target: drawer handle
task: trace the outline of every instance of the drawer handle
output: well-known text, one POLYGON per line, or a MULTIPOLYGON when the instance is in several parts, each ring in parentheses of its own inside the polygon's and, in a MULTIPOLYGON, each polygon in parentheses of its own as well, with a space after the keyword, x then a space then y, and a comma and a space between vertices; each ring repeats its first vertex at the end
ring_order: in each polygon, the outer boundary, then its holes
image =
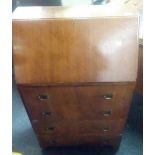
POLYGON ((108 117, 112 115, 112 110, 107 110, 109 111, 105 111, 101 112, 104 117, 108 117))
POLYGON ((108 126, 107 128, 106 126, 104 129, 103 127, 103 132, 108 132, 109 130, 108 126))
POLYGON ((47 127, 46 130, 48 131, 52 131, 56 128, 52 127, 47 127))
POLYGON ((102 95, 102 96, 105 100, 109 100, 113 99, 113 94, 111 93, 107 94, 102 95))
POLYGON ((39 95, 38 98, 40 101, 44 101, 48 100, 49 96, 45 94, 41 95, 39 95))
POLYGON ((44 117, 49 117, 51 114, 51 112, 43 112, 42 115, 44 117))

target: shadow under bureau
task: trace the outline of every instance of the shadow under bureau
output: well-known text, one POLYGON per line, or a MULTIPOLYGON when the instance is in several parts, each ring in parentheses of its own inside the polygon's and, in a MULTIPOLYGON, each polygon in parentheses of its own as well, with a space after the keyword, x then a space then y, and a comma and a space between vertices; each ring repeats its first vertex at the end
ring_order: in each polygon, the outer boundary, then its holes
POLYGON ((16 9, 13 15, 13 59, 16 83, 22 98, 33 128, 42 147, 55 146, 88 145, 95 146, 111 145, 116 148, 118 147, 123 133, 123 129, 127 118, 137 76, 138 58, 138 19, 137 15, 125 15, 121 12, 117 12, 109 15, 101 6, 87 6, 81 15, 79 8, 69 7, 20 7, 16 9))

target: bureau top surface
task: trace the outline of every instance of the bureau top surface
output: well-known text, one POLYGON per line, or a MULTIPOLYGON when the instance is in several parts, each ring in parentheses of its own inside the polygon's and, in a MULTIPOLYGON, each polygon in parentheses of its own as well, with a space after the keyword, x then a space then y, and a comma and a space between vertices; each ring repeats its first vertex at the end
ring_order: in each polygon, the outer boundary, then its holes
POLYGON ((63 6, 47 6, 41 7, 37 6, 29 7, 17 7, 17 8, 13 13, 13 20, 23 20, 44 19, 57 19, 83 18, 87 18, 106 17, 124 17, 128 16, 129 17, 136 16, 138 15, 138 11, 136 7, 135 8, 127 7, 124 4, 120 5, 112 3, 105 5, 100 5, 93 6, 95 5, 83 6, 75 6, 71 7, 63 6))

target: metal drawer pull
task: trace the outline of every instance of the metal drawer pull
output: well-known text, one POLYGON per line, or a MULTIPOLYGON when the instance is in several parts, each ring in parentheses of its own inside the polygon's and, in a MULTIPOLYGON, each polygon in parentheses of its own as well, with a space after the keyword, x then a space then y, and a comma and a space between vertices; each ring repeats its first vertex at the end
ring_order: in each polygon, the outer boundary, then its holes
POLYGON ((103 132, 108 132, 109 130, 109 128, 107 127, 105 128, 103 128, 103 132))
POLYGON ((109 111, 103 111, 102 114, 103 116, 108 117, 112 115, 112 110, 107 110, 109 111))
POLYGON ((105 100, 111 100, 113 98, 113 94, 111 93, 107 94, 102 95, 105 100))
POLYGON ((51 112, 44 112, 41 114, 45 117, 49 117, 51 114, 51 112))
POLYGON ((40 101, 44 101, 48 100, 49 96, 45 94, 41 95, 39 95, 38 98, 40 101))
POLYGON ((48 131, 53 131, 54 129, 54 127, 49 127, 45 129, 48 131))

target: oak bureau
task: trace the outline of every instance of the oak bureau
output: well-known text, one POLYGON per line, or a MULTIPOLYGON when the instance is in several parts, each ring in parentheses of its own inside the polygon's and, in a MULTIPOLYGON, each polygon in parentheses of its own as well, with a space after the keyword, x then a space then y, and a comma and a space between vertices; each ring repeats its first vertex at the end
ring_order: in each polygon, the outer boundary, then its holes
POLYGON ((119 146, 128 114, 137 76, 138 58, 138 15, 114 11, 109 12, 104 6, 87 6, 83 7, 18 7, 13 14, 13 58, 16 83, 26 109, 31 122, 32 126, 35 131, 41 146, 44 148, 51 146, 57 146, 84 145, 95 146, 112 145, 115 149, 119 146))

